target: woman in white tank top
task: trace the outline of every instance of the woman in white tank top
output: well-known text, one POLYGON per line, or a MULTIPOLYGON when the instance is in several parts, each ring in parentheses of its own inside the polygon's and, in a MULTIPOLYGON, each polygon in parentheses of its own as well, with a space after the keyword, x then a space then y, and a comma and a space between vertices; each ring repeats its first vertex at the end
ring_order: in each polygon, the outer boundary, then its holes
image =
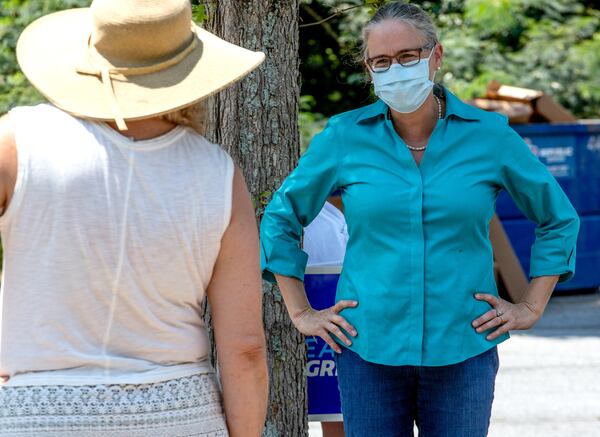
POLYGON ((33 84, 55 104, 16 108, 0 120, 0 230, 4 251, 0 305, 0 393, 0 436, 260 436, 265 419, 268 383, 263 332, 257 228, 252 204, 242 175, 224 150, 206 140, 194 127, 194 111, 204 97, 244 76, 261 62, 264 56, 227 43, 191 24, 189 0, 95 0, 91 8, 51 14, 31 24, 22 35, 17 50, 21 68, 33 84), (209 340, 203 320, 205 296, 210 303, 220 366, 221 391, 209 361, 209 340), (86 54, 67 46, 74 40, 80 42, 91 41, 86 54), (213 68, 229 63, 226 73, 213 68))

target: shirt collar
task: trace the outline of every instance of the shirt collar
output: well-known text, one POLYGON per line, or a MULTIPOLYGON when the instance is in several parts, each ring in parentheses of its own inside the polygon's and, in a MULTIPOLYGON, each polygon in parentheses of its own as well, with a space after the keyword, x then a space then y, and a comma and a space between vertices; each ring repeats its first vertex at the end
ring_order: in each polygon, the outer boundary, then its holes
POLYGON ((475 107, 464 102, 457 97, 446 89, 442 88, 444 93, 446 97, 446 117, 450 116, 450 115, 458 117, 465 120, 469 120, 474 121, 481 120, 483 111, 475 107))
MULTIPOLYGON (((439 87, 440 91, 446 98, 446 117, 453 116, 466 120, 475 121, 481 119, 481 110, 465 103, 445 88, 439 87)), ((357 121, 359 123, 375 118, 387 116, 388 108, 386 104, 380 99, 374 103, 365 107, 361 114, 358 116, 357 121)))
POLYGON ((362 113, 358 116, 357 121, 359 123, 375 118, 382 117, 386 117, 388 111, 388 107, 382 100, 378 99, 376 102, 365 107, 363 109, 362 113))

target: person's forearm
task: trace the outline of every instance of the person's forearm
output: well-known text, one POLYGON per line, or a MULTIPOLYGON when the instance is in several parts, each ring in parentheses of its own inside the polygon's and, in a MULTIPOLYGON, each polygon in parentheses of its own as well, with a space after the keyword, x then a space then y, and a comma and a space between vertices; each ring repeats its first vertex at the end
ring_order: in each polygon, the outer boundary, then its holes
POLYGON ((540 318, 542 315, 558 281, 559 277, 560 276, 555 275, 551 276, 542 276, 533 278, 525 292, 518 303, 521 303, 525 305, 540 318))
POLYGON ((307 298, 303 282, 295 278, 276 274, 275 277, 284 300, 290 317, 293 321, 311 308, 311 306, 307 298))
POLYGON ((319 335, 336 353, 342 353, 340 347, 334 340, 332 336, 336 337, 349 347, 352 343, 347 334, 354 338, 357 334, 356 330, 344 317, 339 314, 343 309, 356 307, 358 303, 355 301, 345 300, 339 301, 331 307, 321 310, 314 310, 308 301, 303 282, 298 279, 279 275, 275 275, 289 314, 294 325, 303 335, 319 335), (342 332, 344 329, 346 333, 342 332))
POLYGON ((262 347, 242 353, 231 353, 227 355, 219 355, 223 393, 223 402, 230 437, 258 437, 262 434, 266 417, 268 398, 268 375, 265 349, 262 347))

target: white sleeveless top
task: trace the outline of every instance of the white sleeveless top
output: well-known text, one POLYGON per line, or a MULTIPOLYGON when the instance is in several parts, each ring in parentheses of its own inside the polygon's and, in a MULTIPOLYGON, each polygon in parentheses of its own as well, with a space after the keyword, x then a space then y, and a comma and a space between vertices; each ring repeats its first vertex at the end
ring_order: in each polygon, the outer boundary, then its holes
POLYGON ((204 297, 231 213, 233 164, 228 154, 189 128, 179 127, 157 138, 139 141, 129 140, 103 123, 78 119, 50 105, 17 108, 9 112, 18 151, 18 175, 14 195, 0 222, 4 256, 0 302, 0 374, 11 375, 8 385, 61 385, 141 383, 156 382, 211 370, 208 360, 209 342, 201 316, 204 297))
POLYGON ((317 217, 304 229, 303 250, 308 254, 307 267, 342 266, 345 255, 346 248, 349 237, 346 223, 344 215, 339 209, 329 202, 326 202, 317 217))

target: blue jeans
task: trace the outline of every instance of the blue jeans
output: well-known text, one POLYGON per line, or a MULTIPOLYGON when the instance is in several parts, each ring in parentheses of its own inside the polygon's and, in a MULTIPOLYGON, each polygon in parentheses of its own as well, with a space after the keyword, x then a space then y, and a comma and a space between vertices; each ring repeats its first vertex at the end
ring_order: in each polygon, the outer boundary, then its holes
POLYGON ((497 348, 493 347, 484 353, 457 364, 436 367, 416 366, 388 366, 367 362, 348 349, 344 349, 336 358, 344 424, 347 437, 412 437, 415 422, 419 430, 419 437, 486 437, 488 430, 494 393, 495 379, 499 365, 497 348))

